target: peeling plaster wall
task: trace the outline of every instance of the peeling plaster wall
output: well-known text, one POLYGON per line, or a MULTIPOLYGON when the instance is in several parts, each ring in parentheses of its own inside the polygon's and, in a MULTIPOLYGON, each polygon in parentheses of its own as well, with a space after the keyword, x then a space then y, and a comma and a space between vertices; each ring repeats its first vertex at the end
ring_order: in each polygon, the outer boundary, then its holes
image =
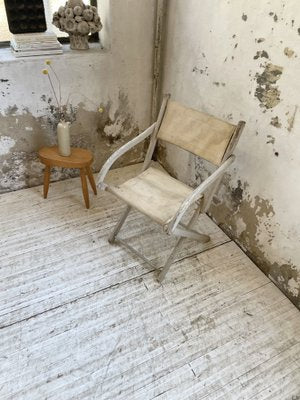
MULTIPOLYGON (((57 108, 46 77, 40 72, 45 67, 44 60, 50 57, 62 83, 63 92, 65 99, 71 92, 71 135, 72 145, 87 148, 93 151, 95 157, 94 170, 98 171, 109 155, 123 144, 149 125, 151 112, 152 58, 155 11, 155 1, 140 2, 139 0, 116 0, 112 1, 102 0, 100 12, 104 24, 103 41, 105 48, 101 50, 99 44, 93 45, 89 51, 67 51, 61 56, 15 59, 8 49, 0 49, 0 193, 41 184, 43 167, 38 160, 37 152, 40 147, 56 144, 56 126, 58 121, 57 108), (99 105, 105 110, 102 114, 98 112, 99 105)), ((139 161, 142 157, 142 147, 123 157, 118 166, 139 161)), ((52 173, 51 179, 55 180, 77 175, 77 171, 56 168, 52 173)))
MULTIPOLYGON (((163 91, 171 93, 174 99, 194 108, 199 109, 231 122, 246 121, 246 126, 236 151, 237 160, 223 181, 222 185, 210 209, 210 214, 241 246, 256 263, 286 294, 300 308, 300 137, 300 82, 298 78, 300 67, 300 3, 296 0, 280 0, 252 2, 239 0, 201 0, 171 0, 169 6, 165 51, 163 91)), ((207 164, 171 146, 161 148, 160 158, 173 174, 190 184, 197 184, 210 170, 207 164)))

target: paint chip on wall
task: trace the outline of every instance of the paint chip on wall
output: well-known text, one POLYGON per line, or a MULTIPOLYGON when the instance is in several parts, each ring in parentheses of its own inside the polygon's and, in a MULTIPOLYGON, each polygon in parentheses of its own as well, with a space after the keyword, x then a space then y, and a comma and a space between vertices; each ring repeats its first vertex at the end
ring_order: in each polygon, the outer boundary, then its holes
POLYGON ((13 148, 16 143, 15 140, 8 136, 1 136, 0 139, 0 156, 4 155, 9 154, 11 148, 13 148))
POLYGON ((275 84, 280 78, 283 71, 283 67, 275 65, 268 63, 264 70, 261 74, 257 73, 256 75, 257 87, 255 92, 255 96, 260 102, 260 106, 267 109, 274 108, 280 101, 280 91, 275 84))
POLYGON ((276 117, 272 117, 271 120, 270 124, 275 127, 277 128, 281 128, 282 125, 277 115, 276 117))
POLYGON ((295 53, 293 50, 287 47, 284 49, 284 53, 288 58, 292 58, 295 53))
POLYGON ((252 58, 256 59, 261 58, 267 58, 268 60, 269 56, 268 53, 264 50, 260 51, 257 51, 256 55, 252 58))

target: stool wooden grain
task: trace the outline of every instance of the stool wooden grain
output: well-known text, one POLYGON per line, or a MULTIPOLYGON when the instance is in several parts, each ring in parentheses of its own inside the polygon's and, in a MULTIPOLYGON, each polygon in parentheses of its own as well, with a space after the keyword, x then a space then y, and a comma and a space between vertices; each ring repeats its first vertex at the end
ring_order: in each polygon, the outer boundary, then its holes
POLYGON ((79 148, 71 148, 71 155, 66 157, 64 156, 60 156, 58 152, 58 146, 52 147, 44 147, 39 150, 39 157, 42 163, 45 164, 44 179, 44 198, 47 198, 48 191, 49 187, 51 167, 58 166, 56 167, 72 168, 76 168, 80 169, 80 174, 82 186, 83 195, 86 207, 89 208, 89 198, 86 175, 88 178, 94 193, 96 196, 97 191, 91 168, 91 165, 93 161, 93 157, 92 153, 88 150, 83 149, 79 148))

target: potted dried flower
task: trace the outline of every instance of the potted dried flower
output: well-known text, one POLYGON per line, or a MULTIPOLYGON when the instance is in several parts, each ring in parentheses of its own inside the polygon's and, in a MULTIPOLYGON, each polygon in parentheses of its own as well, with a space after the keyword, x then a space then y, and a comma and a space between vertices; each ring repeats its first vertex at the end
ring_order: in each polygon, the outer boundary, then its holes
MULTIPOLYGON (((70 93, 65 104, 62 103, 61 84, 59 78, 54 69, 50 60, 46 60, 47 68, 42 70, 42 73, 47 76, 52 91, 58 108, 59 120, 57 127, 58 151, 61 156, 68 156, 71 154, 70 135, 70 121, 67 121, 68 117, 68 108, 70 101, 71 96, 76 93, 70 93), (55 78, 56 85, 54 84, 54 80, 51 75, 55 78)), ((104 110, 91 100, 82 94, 78 93, 81 97, 83 97, 97 107, 100 114, 104 110)))
POLYGON ((88 37, 89 33, 94 33, 98 32, 103 28, 96 7, 84 4, 82 0, 68 0, 64 6, 59 7, 58 11, 53 14, 53 24, 62 31, 68 33, 70 38, 70 45, 71 49, 80 50, 84 50, 89 48, 88 41, 88 37))

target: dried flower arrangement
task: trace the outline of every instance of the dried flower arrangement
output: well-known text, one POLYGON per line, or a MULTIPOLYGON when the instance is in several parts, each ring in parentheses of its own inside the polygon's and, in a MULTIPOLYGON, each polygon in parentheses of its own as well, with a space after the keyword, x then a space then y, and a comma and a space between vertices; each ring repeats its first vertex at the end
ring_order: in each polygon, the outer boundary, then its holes
POLYGON ((103 108, 98 106, 98 105, 86 96, 81 93, 73 92, 69 94, 65 103, 63 104, 61 87, 61 83, 59 78, 54 68, 53 68, 51 60, 46 60, 45 63, 48 67, 42 70, 42 74, 47 75, 51 89, 57 105, 58 115, 57 133, 58 143, 58 151, 61 156, 68 156, 71 154, 70 139, 70 132, 69 130, 72 120, 68 111, 72 109, 70 103, 71 95, 78 94, 85 99, 97 107, 99 113, 103 113, 103 108))
POLYGON ((88 34, 99 32, 102 28, 101 21, 95 6, 85 5, 82 0, 68 0, 64 6, 59 7, 58 11, 53 14, 53 24, 62 31, 68 33, 70 37, 70 45, 71 49, 82 50, 89 48, 88 41, 88 34))
POLYGON ((81 93, 73 92, 70 93, 67 98, 65 104, 63 104, 62 94, 61 87, 61 83, 59 78, 54 68, 53 68, 51 60, 46 60, 45 63, 47 66, 47 68, 42 70, 42 73, 48 77, 49 82, 55 101, 57 105, 59 120, 64 121, 68 121, 68 111, 70 104, 71 97, 72 97, 76 94, 83 98, 92 104, 96 107, 99 113, 103 113, 103 108, 99 107, 96 103, 81 93), (52 79, 55 78, 55 82, 54 79, 52 79))

